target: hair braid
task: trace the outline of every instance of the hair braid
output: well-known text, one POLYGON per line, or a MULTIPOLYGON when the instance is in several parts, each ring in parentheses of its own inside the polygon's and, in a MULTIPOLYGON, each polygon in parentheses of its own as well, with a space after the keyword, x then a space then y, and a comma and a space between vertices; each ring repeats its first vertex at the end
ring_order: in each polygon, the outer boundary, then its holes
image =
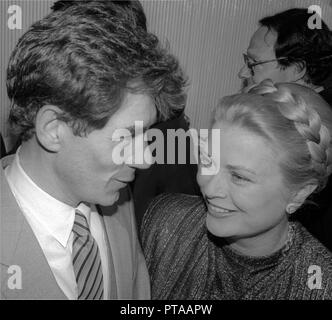
POLYGON ((252 89, 249 93, 261 94, 259 95, 267 96, 278 103, 280 113, 287 119, 293 122, 295 127, 306 142, 311 156, 313 170, 322 178, 326 177, 332 173, 331 133, 327 127, 322 123, 321 118, 317 111, 313 108, 309 107, 301 97, 292 93, 288 88, 284 87, 277 88, 270 79, 262 82, 259 86, 252 89))

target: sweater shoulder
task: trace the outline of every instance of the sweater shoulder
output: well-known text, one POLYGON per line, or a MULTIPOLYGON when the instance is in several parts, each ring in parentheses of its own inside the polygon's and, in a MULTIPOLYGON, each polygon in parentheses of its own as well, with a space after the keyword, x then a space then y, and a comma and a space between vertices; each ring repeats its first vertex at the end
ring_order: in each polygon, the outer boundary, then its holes
POLYGON ((156 299, 168 299, 171 297, 189 297, 190 288, 198 286, 201 281, 205 281, 203 276, 208 265, 208 243, 207 232, 205 224, 206 211, 204 202, 201 197, 181 194, 163 194, 153 200, 148 209, 143 220, 141 232, 142 246, 148 267, 151 280, 152 297, 156 299), (175 290, 173 287, 180 286, 175 290))
POLYGON ((177 255, 182 250, 187 251, 195 245, 202 246, 202 240, 205 244, 206 232, 205 219, 206 215, 205 206, 201 197, 181 194, 162 194, 154 199, 151 203, 143 219, 141 230, 142 247, 148 257, 150 255, 158 256, 164 260, 166 256, 177 255))
POLYGON ((205 207, 203 199, 201 197, 197 196, 181 194, 161 194, 154 199, 150 204, 144 216, 141 230, 143 235, 146 233, 150 233, 157 229, 160 231, 166 228, 177 229, 183 224, 183 228, 188 229, 192 228, 194 223, 198 224, 200 223, 204 223, 205 215, 205 207))

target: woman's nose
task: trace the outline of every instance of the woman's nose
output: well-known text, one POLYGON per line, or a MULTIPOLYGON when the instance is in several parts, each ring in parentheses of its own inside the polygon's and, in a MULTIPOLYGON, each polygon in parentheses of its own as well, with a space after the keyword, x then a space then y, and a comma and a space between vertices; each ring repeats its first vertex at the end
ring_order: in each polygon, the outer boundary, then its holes
POLYGON ((204 191, 205 195, 209 197, 214 197, 227 198, 227 186, 225 178, 220 175, 214 175, 216 176, 211 176, 211 177, 204 191))

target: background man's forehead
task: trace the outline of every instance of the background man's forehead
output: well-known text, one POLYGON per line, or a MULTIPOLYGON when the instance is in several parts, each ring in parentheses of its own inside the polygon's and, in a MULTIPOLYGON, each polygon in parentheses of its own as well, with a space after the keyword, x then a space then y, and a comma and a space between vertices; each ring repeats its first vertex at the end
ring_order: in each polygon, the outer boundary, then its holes
POLYGON ((275 43, 277 39, 277 33, 272 30, 270 30, 266 27, 260 27, 260 28, 256 30, 256 31, 252 37, 250 43, 250 47, 257 48, 270 47, 274 47, 275 43))

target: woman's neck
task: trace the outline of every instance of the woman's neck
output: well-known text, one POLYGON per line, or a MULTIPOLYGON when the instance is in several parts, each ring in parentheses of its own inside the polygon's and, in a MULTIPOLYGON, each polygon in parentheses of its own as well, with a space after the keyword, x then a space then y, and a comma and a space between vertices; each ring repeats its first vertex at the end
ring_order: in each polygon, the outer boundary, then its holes
POLYGON ((251 237, 241 238, 230 238, 226 239, 230 247, 243 255, 255 257, 266 256, 270 255, 281 249, 285 244, 288 238, 289 230, 289 223, 287 219, 285 219, 276 226, 275 227, 264 232, 251 237))

